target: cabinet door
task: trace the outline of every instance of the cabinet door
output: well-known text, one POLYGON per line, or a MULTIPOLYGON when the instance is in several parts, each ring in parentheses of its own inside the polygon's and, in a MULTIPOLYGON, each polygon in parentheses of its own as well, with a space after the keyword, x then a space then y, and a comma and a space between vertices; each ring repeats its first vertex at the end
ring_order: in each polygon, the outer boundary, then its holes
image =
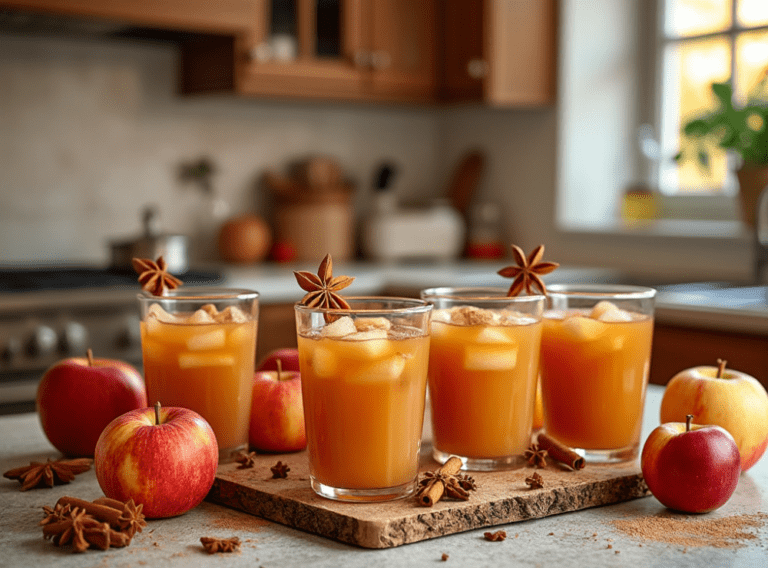
POLYGON ((467 101, 480 101, 497 106, 535 106, 553 104, 555 99, 557 0, 445 0, 442 22, 441 44, 444 54, 441 91, 442 98, 448 102, 467 101))
POLYGON ((489 65, 484 88, 486 101, 493 105, 506 106, 535 106, 552 104, 555 100, 557 11, 557 0, 486 0, 484 24, 486 59, 489 65))
POLYGON ((306 98, 354 99, 359 97, 363 79, 357 56, 362 44, 362 31, 361 0, 259 0, 260 4, 253 33, 236 39, 235 90, 244 94, 306 98))
POLYGON ((262 0, 219 0, 212 2, 205 0, 154 0, 150 2, 142 2, 134 0, 0 0, 0 8, 16 8, 65 15, 101 18, 159 28, 189 31, 216 33, 240 33, 249 30, 256 4, 262 0))
POLYGON ((367 90, 371 98, 396 101, 432 101, 436 99, 437 74, 437 0, 363 0, 362 7, 366 50, 369 63, 367 90))

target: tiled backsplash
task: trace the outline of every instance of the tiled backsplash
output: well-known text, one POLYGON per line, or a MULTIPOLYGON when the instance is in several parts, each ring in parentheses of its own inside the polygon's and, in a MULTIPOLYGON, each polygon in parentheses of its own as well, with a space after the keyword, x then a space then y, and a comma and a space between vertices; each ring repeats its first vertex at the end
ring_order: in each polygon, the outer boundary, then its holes
POLYGON ((112 238, 133 236, 140 231, 140 211, 145 204, 157 204, 163 228, 169 232, 193 232, 202 197, 175 176, 180 163, 205 155, 211 156, 219 167, 214 186, 234 212, 260 211, 262 200, 256 183, 266 169, 283 169, 291 160, 318 153, 336 157, 359 185, 358 208, 363 206, 375 168, 381 159, 392 159, 401 166, 397 187, 406 194, 434 195, 439 193, 438 132, 438 114, 427 109, 247 100, 224 96, 185 98, 176 93, 177 49, 167 44, 0 35, 0 264, 23 262, 108 262, 108 243, 112 238))

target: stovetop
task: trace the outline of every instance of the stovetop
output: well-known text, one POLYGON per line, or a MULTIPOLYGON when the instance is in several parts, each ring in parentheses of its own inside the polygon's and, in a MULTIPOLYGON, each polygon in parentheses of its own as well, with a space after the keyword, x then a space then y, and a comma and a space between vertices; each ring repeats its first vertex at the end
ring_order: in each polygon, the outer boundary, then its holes
MULTIPOLYGON (((119 287, 129 287, 138 288, 137 276, 135 272, 109 268, 87 267, 48 267, 14 268, 4 267, 0 268, 0 293, 40 291, 49 290, 65 290, 88 289, 119 287)), ((185 285, 206 285, 219 284, 224 280, 219 271, 192 269, 179 276, 183 279, 185 285)))

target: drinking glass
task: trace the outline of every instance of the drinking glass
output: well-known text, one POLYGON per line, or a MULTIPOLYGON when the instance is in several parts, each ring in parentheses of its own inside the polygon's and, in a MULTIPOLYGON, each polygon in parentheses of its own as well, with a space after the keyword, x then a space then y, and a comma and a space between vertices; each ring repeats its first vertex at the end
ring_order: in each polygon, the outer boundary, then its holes
POLYGON ((649 373, 653 327, 654 289, 634 286, 577 284, 548 286, 549 308, 544 315, 544 326, 541 347, 541 379, 544 413, 544 428, 548 435, 571 447, 591 462, 621 462, 635 459, 638 453, 645 395, 649 373))
POLYGON ((257 335, 258 292, 243 289, 179 288, 158 297, 144 291, 138 295, 141 311, 141 337, 144 372, 149 405, 154 405, 157 400, 163 405, 185 407, 198 413, 210 424, 216 436, 219 448, 220 462, 232 461, 239 452, 248 448, 248 439, 257 335))
POLYGON ((311 486, 316 493, 327 498, 352 501, 382 501, 408 496, 416 489, 424 409, 429 346, 431 306, 422 300, 400 298, 348 297, 349 310, 332 310, 295 305, 303 401, 307 436, 311 486))
POLYGON ((493 470, 520 467, 525 463, 522 455, 530 443, 539 366, 539 351, 542 332, 542 313, 546 302, 543 296, 508 297, 506 288, 434 288, 421 291, 421 297, 434 305, 429 371, 429 392, 433 429, 433 457, 442 464, 453 454, 462 459, 464 470, 493 470))

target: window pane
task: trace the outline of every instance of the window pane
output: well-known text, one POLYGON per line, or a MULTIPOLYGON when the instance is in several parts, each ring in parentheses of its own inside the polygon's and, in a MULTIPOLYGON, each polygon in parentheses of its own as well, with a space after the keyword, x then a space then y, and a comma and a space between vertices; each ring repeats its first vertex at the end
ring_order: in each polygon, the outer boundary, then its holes
POLYGON ((730 72, 730 44, 725 36, 710 39, 689 41, 668 45, 664 57, 664 73, 662 131, 662 161, 660 165, 660 188, 666 193, 704 191, 721 191, 726 178, 727 168, 725 152, 716 148, 714 143, 705 147, 710 150, 709 171, 701 167, 696 159, 698 148, 695 142, 682 138, 680 134, 682 126, 688 121, 716 107, 716 102, 710 88, 712 82, 729 80, 730 72), (675 164, 670 158, 682 150, 687 157, 694 158, 675 164))
POLYGON ((723 31, 730 27, 732 22, 732 0, 667 0, 665 20, 665 33, 670 36, 688 36, 723 31))
POLYGON ((737 6, 737 17, 740 24, 745 27, 754 26, 768 25, 768 2, 765 0, 740 0, 737 6))
POLYGON ((736 44, 736 58, 735 89, 737 102, 744 104, 748 99, 750 94, 754 96, 756 88, 763 78, 768 67, 768 31, 742 33, 738 36, 736 44))

